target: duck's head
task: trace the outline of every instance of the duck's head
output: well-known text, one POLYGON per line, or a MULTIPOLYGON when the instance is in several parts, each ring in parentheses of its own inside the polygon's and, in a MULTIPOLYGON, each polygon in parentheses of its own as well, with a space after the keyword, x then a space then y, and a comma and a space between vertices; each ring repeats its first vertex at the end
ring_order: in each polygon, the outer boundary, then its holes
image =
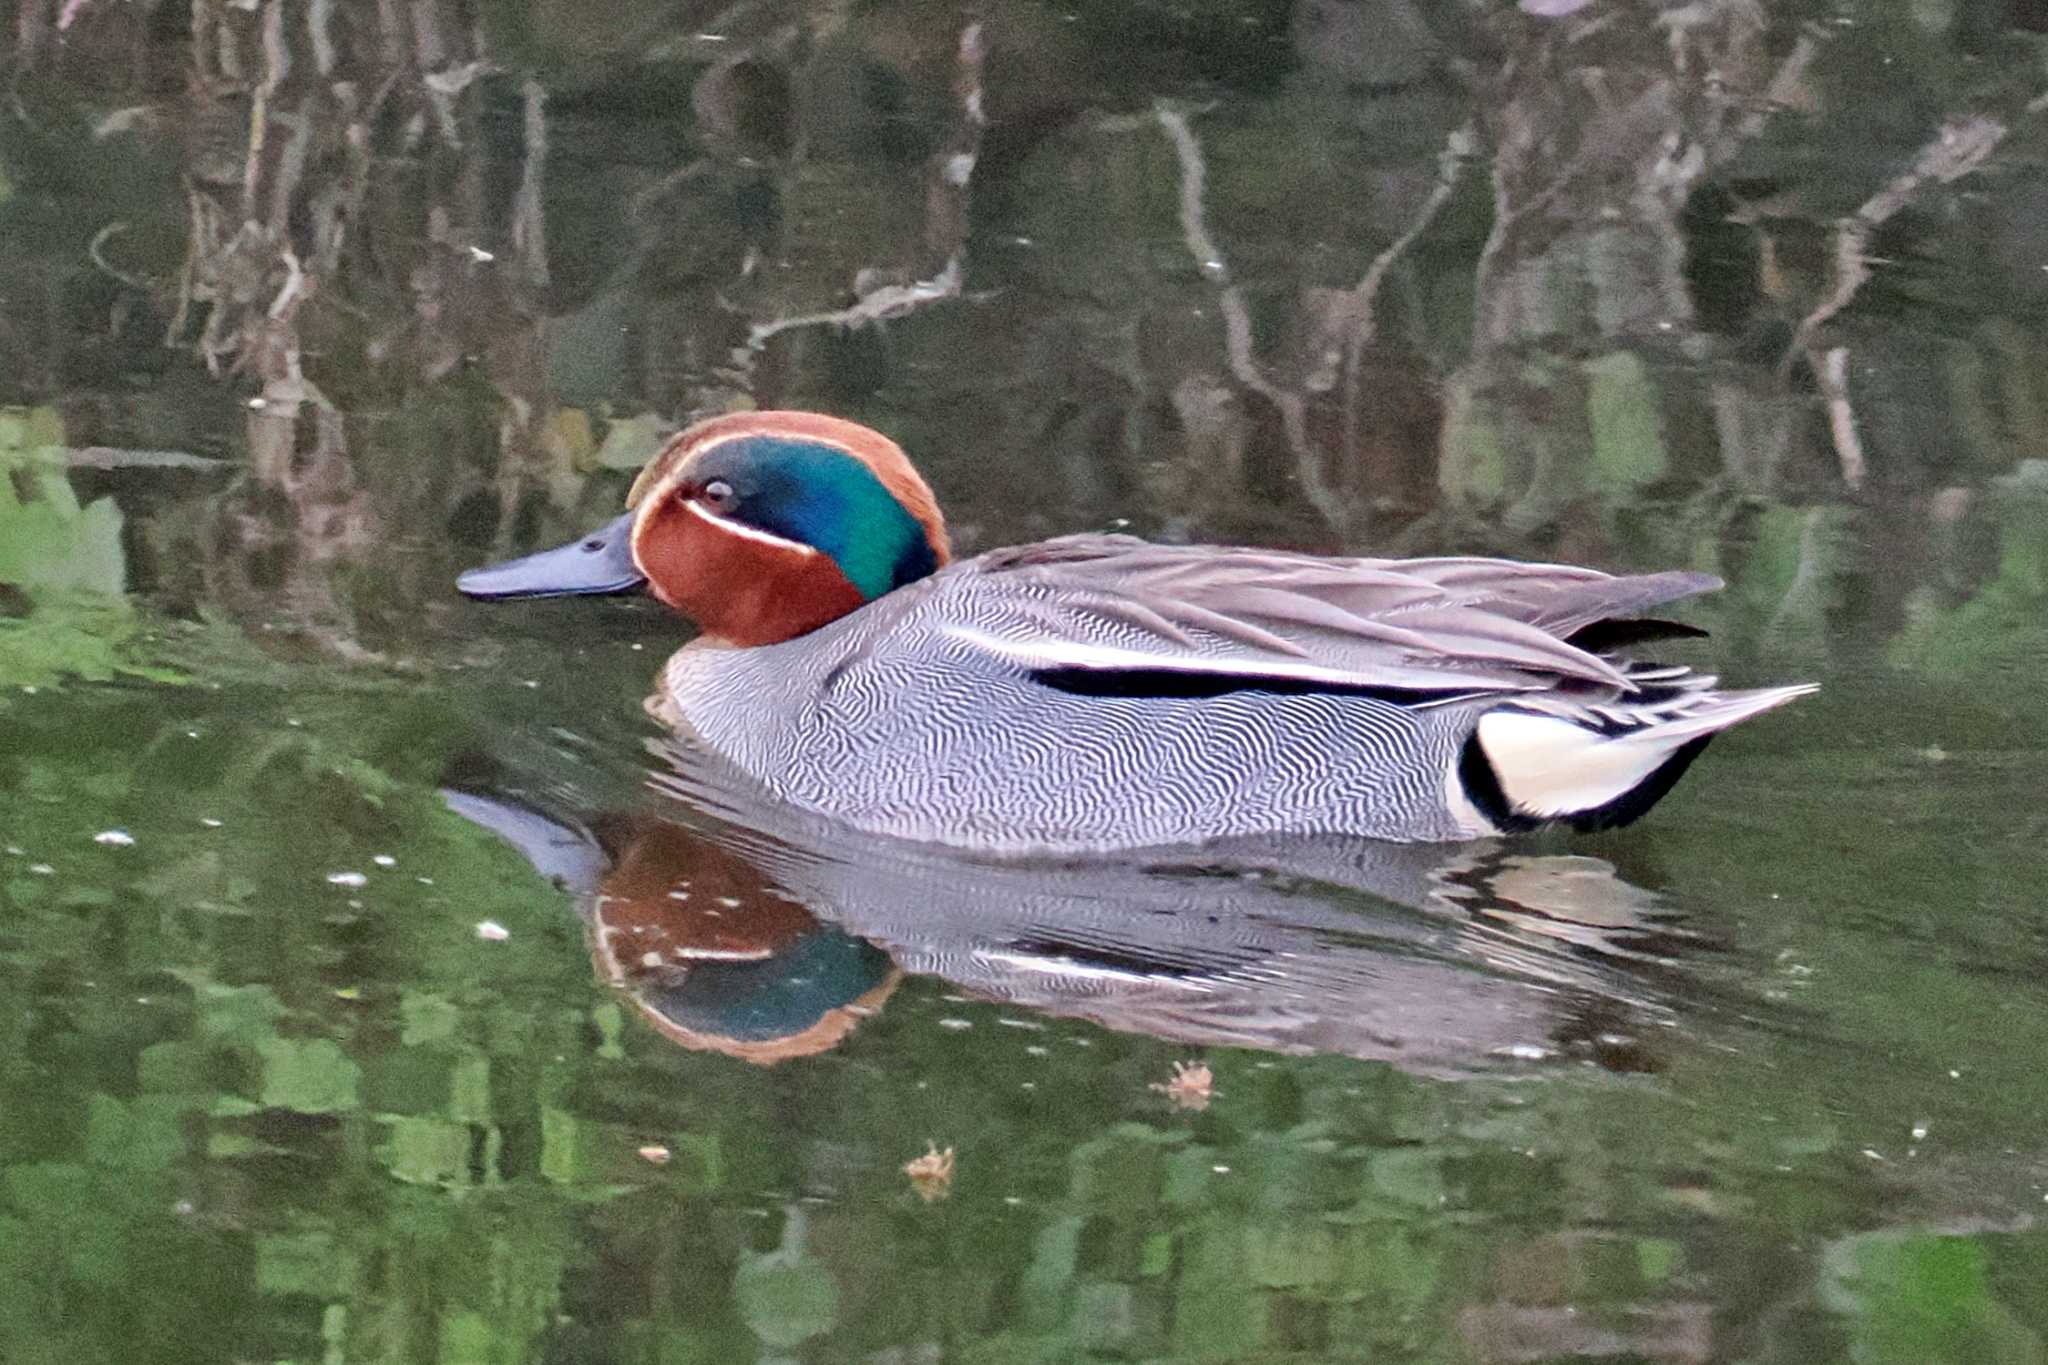
POLYGON ((945 530, 931 490, 894 441, 857 423, 805 411, 735 413, 701 422, 679 434, 643 470, 630 490, 627 513, 575 543, 462 574, 457 587, 468 596, 491 599, 625 592, 642 587, 697 622, 707 637, 739 645, 771 644, 806 633, 936 570, 951 558, 945 530))

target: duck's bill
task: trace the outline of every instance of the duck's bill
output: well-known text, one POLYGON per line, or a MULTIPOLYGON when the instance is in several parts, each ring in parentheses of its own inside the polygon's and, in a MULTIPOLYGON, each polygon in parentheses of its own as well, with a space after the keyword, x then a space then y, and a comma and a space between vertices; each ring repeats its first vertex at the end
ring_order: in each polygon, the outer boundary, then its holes
POLYGON ((630 540, 633 515, 629 513, 572 543, 505 562, 470 570, 457 577, 458 591, 473 598, 491 600, 619 593, 638 589, 645 579, 633 559, 630 540))

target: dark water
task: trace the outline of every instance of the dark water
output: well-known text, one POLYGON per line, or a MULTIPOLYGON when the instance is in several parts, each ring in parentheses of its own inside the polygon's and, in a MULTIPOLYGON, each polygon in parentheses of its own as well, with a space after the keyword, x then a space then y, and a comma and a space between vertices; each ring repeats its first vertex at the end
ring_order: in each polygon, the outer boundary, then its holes
POLYGON ((2039 6, 2001 3, 1492 5, 1350 0, 953 4, 161 5, 21 0, 3 47, 12 98, 0 118, 0 1253, 0 1361, 596 1361, 2036 1361, 2048 1356, 2047 925, 2048 241, 2039 6), (449 591, 456 570, 614 516, 632 469, 689 417, 749 404, 831 409, 888 429, 929 473, 966 551, 1087 527, 1383 554, 1457 549, 1721 573, 1694 656, 1740 683, 1816 679, 1823 692, 1720 741, 1649 820, 1625 831, 1444 849, 1274 843, 1092 865, 1016 865, 869 841, 752 804, 642 715, 649 677, 685 629, 645 602, 474 606, 449 591))

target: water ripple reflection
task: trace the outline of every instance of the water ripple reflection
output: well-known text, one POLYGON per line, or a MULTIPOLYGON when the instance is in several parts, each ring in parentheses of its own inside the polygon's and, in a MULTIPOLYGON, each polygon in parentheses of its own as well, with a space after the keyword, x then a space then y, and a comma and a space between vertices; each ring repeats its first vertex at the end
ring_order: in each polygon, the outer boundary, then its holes
POLYGON ((1536 852, 1494 841, 1451 846, 1383 844, 1338 837, 1263 838, 1084 860, 998 859, 862 834, 771 800, 700 749, 664 740, 650 798, 637 809, 585 817, 477 788, 446 791, 452 809, 505 838, 578 895, 599 974, 624 989, 655 1028, 679 1043, 764 1063, 831 1049, 888 1001, 905 974, 937 978, 978 999, 1203 1047, 1234 1046, 1287 1054, 1334 1053, 1442 1075, 1577 1056, 1620 1070, 1658 1070, 1664 1029, 1677 1012, 1668 978, 1707 944, 1660 894, 1629 883, 1601 858, 1536 852))

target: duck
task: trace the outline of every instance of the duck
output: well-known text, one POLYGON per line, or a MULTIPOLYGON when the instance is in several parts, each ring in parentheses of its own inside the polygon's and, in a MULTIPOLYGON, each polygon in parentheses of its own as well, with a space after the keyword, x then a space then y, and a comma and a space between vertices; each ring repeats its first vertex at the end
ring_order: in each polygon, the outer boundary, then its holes
POLYGON ((572 543, 460 574, 457 590, 482 601, 646 591, 699 629, 662 667, 649 712, 781 801, 870 833, 1003 855, 1058 855, 1192 845, 1270 834, 1334 835, 1398 842, 1451 842, 1517 834, 1552 825, 1591 832, 1630 824, 1663 798, 1715 734, 1816 690, 1812 683, 1730 691, 1689 666, 1634 658, 1637 646, 1705 632, 1640 612, 1721 587, 1711 574, 1682 570, 1635 574, 1489 557, 1360 558, 1081 532, 956 559, 933 490, 894 439, 849 419, 813 412, 756 410, 711 417, 678 433, 634 479, 623 515, 572 543))

